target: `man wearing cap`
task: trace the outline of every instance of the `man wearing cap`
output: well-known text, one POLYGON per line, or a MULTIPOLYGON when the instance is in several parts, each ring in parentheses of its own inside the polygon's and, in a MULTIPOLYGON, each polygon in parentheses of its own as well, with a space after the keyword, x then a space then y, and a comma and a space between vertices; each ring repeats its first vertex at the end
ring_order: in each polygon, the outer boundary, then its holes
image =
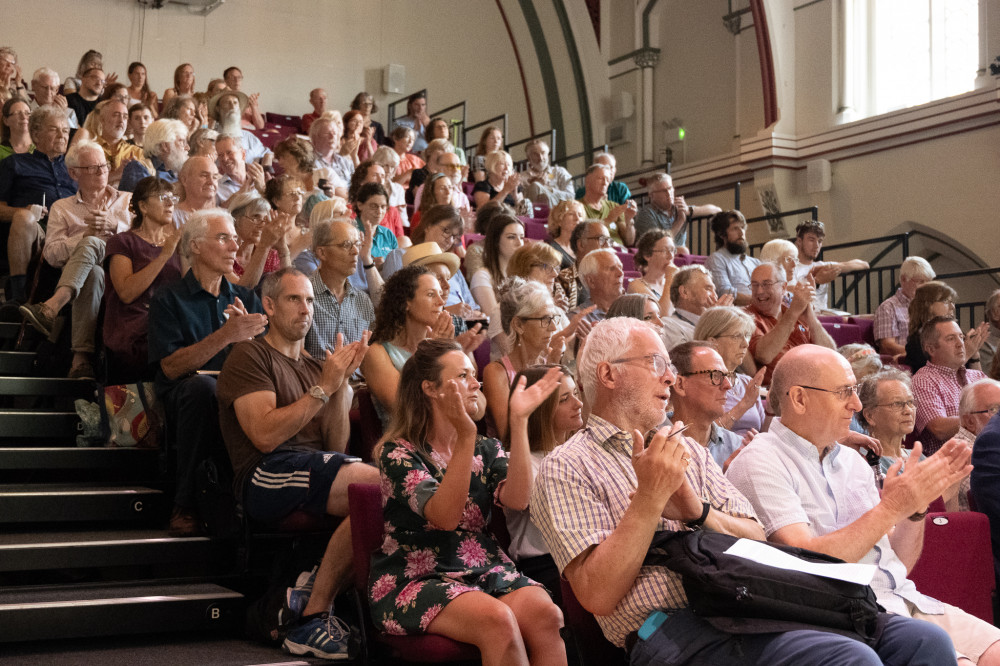
POLYGON ((226 90, 211 98, 208 107, 209 117, 217 121, 219 134, 231 134, 241 136, 246 162, 259 162, 266 166, 270 164, 273 159, 273 155, 252 132, 242 129, 242 115, 248 104, 249 100, 245 93, 238 91, 226 90))
MULTIPOLYGON (((332 220, 313 224, 313 248, 320 265, 309 277, 314 293, 314 313, 312 326, 306 335, 306 349, 314 358, 325 359, 325 349, 335 350, 338 334, 343 335, 343 345, 361 340, 375 318, 374 307, 368 294, 352 285, 348 278, 355 273, 359 255, 363 247, 360 232, 349 220, 332 220)), ((370 254, 363 262, 371 264, 370 254)))

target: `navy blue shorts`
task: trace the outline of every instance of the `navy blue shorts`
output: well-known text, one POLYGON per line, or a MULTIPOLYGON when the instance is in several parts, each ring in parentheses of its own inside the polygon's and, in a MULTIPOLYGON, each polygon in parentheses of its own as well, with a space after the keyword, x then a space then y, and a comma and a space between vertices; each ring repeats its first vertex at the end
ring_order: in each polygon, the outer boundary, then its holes
POLYGON ((325 515, 331 486, 345 460, 351 457, 335 452, 320 452, 293 451, 268 454, 254 470, 246 485, 244 496, 245 507, 250 517, 264 523, 276 523, 297 510, 316 515, 325 515))

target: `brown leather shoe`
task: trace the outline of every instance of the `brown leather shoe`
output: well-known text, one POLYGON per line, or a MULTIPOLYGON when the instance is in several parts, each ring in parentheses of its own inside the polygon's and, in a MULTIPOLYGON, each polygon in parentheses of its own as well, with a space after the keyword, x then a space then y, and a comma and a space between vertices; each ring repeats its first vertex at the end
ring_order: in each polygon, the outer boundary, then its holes
POLYGON ((201 521, 196 512, 179 507, 175 507, 171 516, 168 529, 169 535, 173 537, 182 537, 199 536, 204 534, 204 532, 201 521))

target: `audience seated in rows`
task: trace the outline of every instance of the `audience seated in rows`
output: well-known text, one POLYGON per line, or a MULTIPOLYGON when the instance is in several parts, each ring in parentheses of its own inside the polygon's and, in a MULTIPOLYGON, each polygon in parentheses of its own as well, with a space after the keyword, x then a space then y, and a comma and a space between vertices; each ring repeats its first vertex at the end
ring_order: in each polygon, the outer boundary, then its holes
POLYGON ((914 617, 939 626, 950 634, 959 656, 983 664, 994 663, 1000 653, 1000 629, 960 610, 921 594, 906 576, 919 556, 924 535, 923 518, 929 503, 970 473, 971 446, 952 439, 935 454, 919 461, 920 445, 916 444, 901 475, 901 461, 890 467, 880 494, 867 464, 861 456, 837 444, 847 434, 851 415, 862 407, 856 393, 856 380, 847 361, 830 349, 805 344, 785 354, 775 370, 772 387, 774 409, 780 418, 732 462, 726 476, 752 503, 771 541, 821 552, 847 561, 875 564, 877 569, 871 584, 881 605, 900 619, 914 617))

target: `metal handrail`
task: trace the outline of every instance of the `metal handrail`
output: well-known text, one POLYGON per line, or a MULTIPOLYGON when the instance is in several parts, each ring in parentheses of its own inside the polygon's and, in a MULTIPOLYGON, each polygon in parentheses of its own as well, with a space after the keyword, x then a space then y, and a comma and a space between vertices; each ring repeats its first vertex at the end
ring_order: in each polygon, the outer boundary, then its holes
POLYGON ((554 164, 557 164, 563 166, 570 161, 576 159, 587 157, 592 154, 598 152, 608 152, 609 148, 608 144, 603 144, 598 146, 594 146, 590 151, 582 151, 565 156, 561 158, 549 160, 554 164))
POLYGON ((407 95, 388 104, 387 112, 388 114, 388 123, 386 126, 386 131, 389 132, 393 129, 395 122, 397 116, 395 110, 399 104, 406 104, 410 97, 422 93, 426 99, 427 95, 427 89, 425 88, 415 92, 407 94, 407 95))
MULTIPOLYGON (((555 149, 556 139, 556 128, 551 128, 553 129, 532 135, 520 140, 506 144, 506 150, 509 154, 514 147, 526 144, 536 139, 543 138, 547 138, 550 150, 550 163, 554 162, 553 158, 555 149)), ((515 168, 520 164, 526 162, 526 159, 515 161, 515 168)))
POLYGON ((456 140, 465 125, 467 121, 467 102, 464 100, 428 115, 432 121, 439 118, 445 120, 450 126, 450 134, 452 145, 457 145, 456 140), (442 116, 450 111, 461 107, 461 119, 451 119, 442 116))
MULTIPOLYGON (((788 217, 805 213, 809 213, 814 221, 818 219, 818 206, 812 206, 788 211, 783 211, 773 214, 769 214, 752 218, 746 220, 748 226, 754 223, 761 222, 788 217)), ((756 255, 766 242, 758 243, 749 245, 748 253, 752 256, 756 255)))
POLYGON ((493 124, 497 121, 502 121, 502 132, 505 140, 508 135, 508 115, 504 113, 475 124, 466 126, 463 130, 462 144, 468 156, 471 148, 478 144, 478 140, 475 144, 468 144, 468 134, 475 129, 493 124))

